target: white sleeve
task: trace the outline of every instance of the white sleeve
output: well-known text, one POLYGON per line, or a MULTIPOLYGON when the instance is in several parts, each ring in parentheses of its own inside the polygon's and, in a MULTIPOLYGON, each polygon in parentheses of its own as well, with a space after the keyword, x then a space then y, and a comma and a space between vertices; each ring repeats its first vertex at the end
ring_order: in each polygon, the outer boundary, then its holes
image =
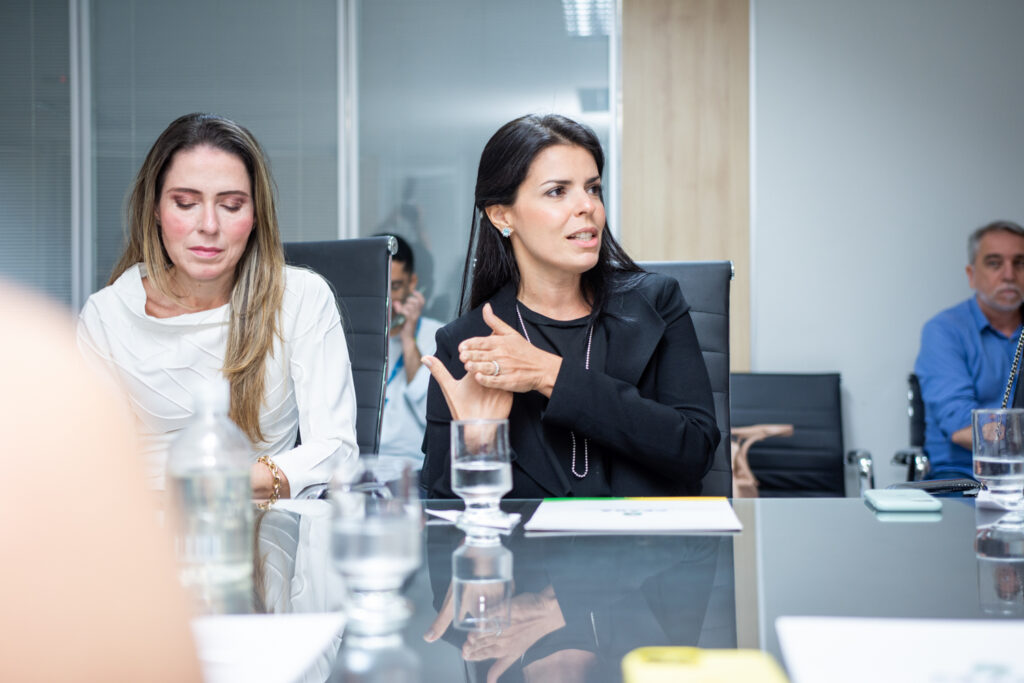
POLYGON ((124 392, 116 365, 112 358, 106 325, 103 323, 100 307, 95 296, 89 298, 79 315, 76 334, 76 340, 79 351, 91 368, 104 379, 114 384, 118 392, 124 392))
MULTIPOLYGON (((426 426, 426 405, 430 374, 429 370, 426 366, 421 364, 411 382, 406 383, 402 396, 410 414, 414 416, 423 430, 426 426)), ((421 318, 420 330, 417 335, 417 347, 422 356, 433 355, 436 347, 435 335, 441 324, 429 319, 421 318)))
POLYGON ((334 468, 342 466, 357 467, 358 449, 355 430, 356 402, 349 355, 334 296, 326 282, 319 276, 305 278, 302 294, 298 299, 294 338, 286 340, 292 350, 288 363, 293 380, 299 418, 301 445, 275 457, 275 462, 287 476, 293 498, 309 486, 329 482, 334 468))

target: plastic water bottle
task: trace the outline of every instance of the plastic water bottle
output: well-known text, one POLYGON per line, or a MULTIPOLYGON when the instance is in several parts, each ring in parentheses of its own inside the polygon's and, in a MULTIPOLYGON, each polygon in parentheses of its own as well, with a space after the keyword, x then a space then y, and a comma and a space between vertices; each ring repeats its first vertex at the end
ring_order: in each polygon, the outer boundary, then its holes
POLYGON ((167 463, 167 483, 172 505, 179 515, 175 544, 179 563, 179 573, 182 584, 196 597, 198 610, 205 613, 244 613, 252 610, 253 568, 253 509, 250 476, 252 444, 228 416, 230 400, 229 386, 226 380, 219 378, 202 388, 194 397, 195 414, 191 422, 170 445, 167 463))

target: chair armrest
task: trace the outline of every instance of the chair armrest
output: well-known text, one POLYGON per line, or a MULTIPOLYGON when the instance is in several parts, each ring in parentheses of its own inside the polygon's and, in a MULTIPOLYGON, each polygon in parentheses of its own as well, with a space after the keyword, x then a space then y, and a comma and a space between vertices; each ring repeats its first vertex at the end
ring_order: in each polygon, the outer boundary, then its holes
POLYGON ((894 465, 906 466, 911 465, 915 456, 923 453, 922 449, 915 447, 908 447, 895 452, 890 463, 894 465))
POLYGON ((846 465, 855 466, 857 471, 858 479, 858 492, 861 497, 867 489, 874 488, 874 482, 873 459, 871 454, 867 450, 861 449, 855 449, 850 451, 846 454, 845 461, 846 465))
POLYGON ((899 466, 903 466, 907 468, 907 481, 920 481, 924 479, 930 471, 930 461, 928 457, 921 448, 911 447, 896 452, 891 460, 891 464, 899 466))

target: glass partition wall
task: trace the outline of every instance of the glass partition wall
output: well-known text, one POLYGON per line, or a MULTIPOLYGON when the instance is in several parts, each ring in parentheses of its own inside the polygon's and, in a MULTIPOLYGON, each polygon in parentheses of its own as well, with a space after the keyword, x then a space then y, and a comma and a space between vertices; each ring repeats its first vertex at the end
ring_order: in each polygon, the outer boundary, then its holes
POLYGON ((444 320, 453 317, 470 223, 476 167, 484 142, 502 123, 525 113, 563 113, 594 127, 606 148, 605 194, 613 230, 618 196, 614 64, 618 20, 615 0, 299 0, 289 3, 254 3, 238 0, 156 3, 133 0, 18 0, 3 4, 0 41, 9 48, 0 90, 0 192, 5 210, 0 217, 0 276, 40 290, 77 310, 88 295, 105 284, 123 244, 122 206, 133 176, 158 133, 177 116, 194 111, 219 112, 247 126, 265 146, 277 182, 282 235, 285 240, 335 239, 391 231, 413 243, 428 315, 444 320))
POLYGON ((255 3, 244 0, 177 0, 172 3, 141 2, 136 0, 90 0, 92 138, 95 209, 93 290, 103 287, 123 246, 122 205, 130 184, 147 151, 161 131, 178 116, 196 111, 223 114, 248 128, 265 148, 278 189, 278 214, 284 240, 334 239, 338 234, 338 20, 336 0, 255 3))
POLYGON ((66 0, 60 2, 0 2, 0 184, 0 277, 30 288, 58 301, 69 303, 72 295, 71 256, 70 84, 69 73, 69 7, 66 0))
MULTIPOLYGON (((562 113, 592 126, 608 150, 611 119, 609 110, 610 34, 614 24, 613 3, 566 0, 518 0, 514 2, 467 0, 361 0, 356 7, 358 131, 358 233, 364 235, 390 230, 408 240, 413 247, 421 287, 427 299, 426 314, 442 321, 454 318, 470 225, 477 164, 484 144, 501 124, 526 113, 562 113)), ((606 184, 606 194, 613 195, 618 189, 606 184)))

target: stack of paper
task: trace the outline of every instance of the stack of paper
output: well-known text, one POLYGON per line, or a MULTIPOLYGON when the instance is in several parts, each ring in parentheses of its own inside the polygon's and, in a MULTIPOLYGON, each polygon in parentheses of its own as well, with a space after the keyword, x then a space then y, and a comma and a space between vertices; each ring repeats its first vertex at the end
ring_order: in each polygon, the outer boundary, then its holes
POLYGON ((776 619, 776 628, 786 665, 793 683, 884 681, 917 682, 1019 681, 1024 679, 1024 651, 1019 649, 1024 635, 1024 625, 1019 621, 810 617, 787 616, 776 619))
POLYGON ((585 498, 547 499, 542 502, 524 528, 529 532, 638 533, 707 532, 733 532, 742 530, 742 526, 726 498, 712 497, 674 498, 585 498))
MULTIPOLYGON (((329 664, 345 622, 344 614, 336 613, 319 614, 206 616, 192 620, 192 628, 205 682, 210 683, 227 683, 237 681, 260 681, 266 683, 294 683, 315 670, 319 673, 329 673, 329 664)), ((324 680, 325 675, 321 675, 314 680, 324 680)))

